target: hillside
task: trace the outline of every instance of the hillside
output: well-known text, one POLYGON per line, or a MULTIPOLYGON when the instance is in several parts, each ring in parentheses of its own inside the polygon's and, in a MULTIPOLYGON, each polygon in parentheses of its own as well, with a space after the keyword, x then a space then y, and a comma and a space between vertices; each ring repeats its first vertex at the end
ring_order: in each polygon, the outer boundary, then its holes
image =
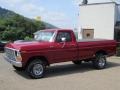
POLYGON ((4 9, 0 7, 0 18, 10 18, 14 16, 15 14, 15 13, 6 9, 4 9))
MULTIPOLYGON (((2 18, 7 19, 8 19, 13 17, 17 15, 18 15, 18 14, 14 12, 0 7, 0 19, 4 19, 2 18)), ((53 28, 57 28, 57 27, 53 25, 46 22, 42 22, 45 24, 46 28, 52 29, 53 28)), ((25 17, 21 15, 20 16, 25 18, 25 17)), ((25 19, 31 20, 27 18, 25 19)))
POLYGON ((37 20, 27 18, 12 11, 5 9, 4 9, 0 7, 0 40, 12 40, 12 41, 20 39, 32 38, 33 37, 33 33, 37 31, 38 30, 47 29, 56 28, 55 26, 45 22, 41 21, 35 21, 37 20))

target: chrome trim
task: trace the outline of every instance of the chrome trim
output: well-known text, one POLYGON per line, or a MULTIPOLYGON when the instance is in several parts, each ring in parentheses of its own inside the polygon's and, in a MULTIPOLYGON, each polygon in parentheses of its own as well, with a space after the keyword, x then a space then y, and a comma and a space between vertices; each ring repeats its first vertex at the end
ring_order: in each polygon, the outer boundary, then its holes
POLYGON ((16 49, 9 48, 5 48, 5 51, 6 57, 14 61, 16 61, 16 57, 15 52, 18 52, 14 50, 16 49), (12 58, 9 56, 7 56, 11 53, 7 53, 6 49, 7 50, 11 50, 12 52, 12 56, 13 54, 12 58))
POLYGON ((58 33, 56 29, 55 34, 53 38, 53 42, 55 42, 57 35, 57 34, 58 33))
POLYGON ((53 42, 54 40, 54 38, 56 34, 56 32, 54 32, 54 33, 50 40, 48 41, 53 42))
POLYGON ((20 52, 20 50, 14 49, 13 48, 5 47, 5 48, 9 49, 20 52))
POLYGON ((9 59, 8 57, 4 56, 3 56, 5 60, 12 64, 13 65, 17 67, 22 67, 22 62, 14 61, 9 59))

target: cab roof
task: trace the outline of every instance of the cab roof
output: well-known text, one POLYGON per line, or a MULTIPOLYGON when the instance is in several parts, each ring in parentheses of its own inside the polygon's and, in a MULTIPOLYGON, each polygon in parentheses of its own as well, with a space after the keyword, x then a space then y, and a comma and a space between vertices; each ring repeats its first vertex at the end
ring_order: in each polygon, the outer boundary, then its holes
POLYGON ((57 31, 72 31, 72 29, 45 29, 41 30, 38 30, 38 31, 33 34, 35 34, 39 33, 41 31, 54 31, 52 32, 57 31))

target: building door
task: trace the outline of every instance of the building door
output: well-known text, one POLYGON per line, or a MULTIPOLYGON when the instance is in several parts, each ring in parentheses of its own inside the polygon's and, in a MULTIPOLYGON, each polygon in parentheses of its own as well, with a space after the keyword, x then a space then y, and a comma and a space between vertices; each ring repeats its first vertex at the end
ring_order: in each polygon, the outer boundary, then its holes
POLYGON ((83 29, 82 34, 82 39, 93 39, 94 37, 94 29, 83 29))

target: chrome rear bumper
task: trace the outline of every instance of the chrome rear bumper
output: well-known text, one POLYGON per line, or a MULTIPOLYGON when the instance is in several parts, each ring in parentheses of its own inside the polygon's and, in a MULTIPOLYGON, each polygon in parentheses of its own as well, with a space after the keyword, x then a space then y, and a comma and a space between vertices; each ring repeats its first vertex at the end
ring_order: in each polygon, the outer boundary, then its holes
POLYGON ((17 67, 22 67, 22 62, 15 61, 11 60, 6 56, 3 56, 5 60, 12 64, 13 65, 17 67))

